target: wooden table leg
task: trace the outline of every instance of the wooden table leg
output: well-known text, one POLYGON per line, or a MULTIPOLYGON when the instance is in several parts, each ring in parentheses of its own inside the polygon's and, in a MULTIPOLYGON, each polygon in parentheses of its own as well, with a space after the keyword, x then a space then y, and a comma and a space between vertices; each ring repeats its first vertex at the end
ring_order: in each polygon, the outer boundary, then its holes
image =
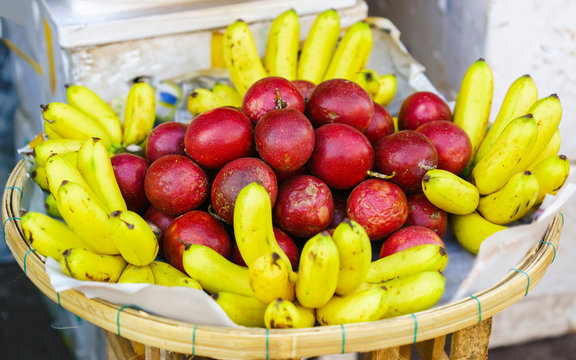
POLYGON ((134 350, 134 346, 130 341, 110 332, 105 331, 105 333, 107 340, 108 356, 108 360, 135 360, 133 359, 144 360, 143 354, 139 354, 134 350))
POLYGON ((386 349, 381 349, 370 352, 365 354, 364 359, 367 360, 409 360, 411 352, 411 345, 404 345, 406 346, 388 348, 386 349))
POLYGON ((416 343, 416 347, 421 357, 425 360, 448 360, 449 358, 444 349, 446 340, 446 336, 445 335, 436 338, 416 343))
POLYGON ((470 359, 479 360, 488 358, 488 348, 491 331, 492 318, 489 318, 477 324, 453 333, 452 337, 450 355, 451 360, 470 359))

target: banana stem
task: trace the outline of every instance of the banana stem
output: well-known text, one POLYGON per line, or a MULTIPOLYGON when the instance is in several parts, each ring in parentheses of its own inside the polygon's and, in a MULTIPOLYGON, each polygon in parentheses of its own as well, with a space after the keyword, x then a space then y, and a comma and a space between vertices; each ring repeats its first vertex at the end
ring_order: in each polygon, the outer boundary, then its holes
POLYGON ((394 172, 393 171, 391 175, 387 175, 383 174, 373 171, 370 170, 366 172, 368 176, 380 179, 384 179, 385 180, 390 179, 394 177, 396 173, 394 172))

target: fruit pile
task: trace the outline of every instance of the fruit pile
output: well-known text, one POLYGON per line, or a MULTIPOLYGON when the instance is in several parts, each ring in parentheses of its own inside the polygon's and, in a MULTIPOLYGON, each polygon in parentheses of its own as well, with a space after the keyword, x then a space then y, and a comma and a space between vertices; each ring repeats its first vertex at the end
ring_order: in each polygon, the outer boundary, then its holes
POLYGON ((47 191, 46 214, 28 211, 21 220, 26 240, 41 254, 58 260, 64 272, 76 279, 111 282, 138 282, 193 287, 209 293, 235 323, 246 326, 288 328, 370 321, 429 309, 441 299, 445 285, 442 273, 449 259, 443 239, 449 224, 459 242, 475 254, 485 238, 538 209, 546 194, 555 194, 565 181, 569 173, 568 159, 559 152, 561 107, 556 94, 539 99, 532 78, 522 75, 510 87, 495 121, 488 129, 493 89, 492 72, 484 60, 475 61, 464 76, 453 112, 437 94, 417 91, 403 100, 396 123, 377 94, 360 85, 361 79, 374 78, 374 73, 364 68, 371 44, 370 28, 359 22, 345 31, 338 48, 323 29, 336 19, 334 10, 319 14, 301 50, 292 42, 298 18, 291 10, 274 19, 264 60, 258 59, 247 25, 239 20, 227 28, 224 51, 233 84, 216 89, 199 89, 191 93, 187 103, 193 119, 189 123, 167 122, 154 126, 155 101, 153 88, 145 82, 135 83, 128 94, 123 122, 98 95, 81 85, 67 87, 67 103, 51 103, 42 108, 47 139, 33 148, 34 180, 47 191), (221 104, 223 89, 237 105, 221 104), (126 151, 137 144, 143 150, 139 155, 126 151), (329 56, 312 56, 321 45, 329 56), (365 45, 339 53, 340 46, 365 45))

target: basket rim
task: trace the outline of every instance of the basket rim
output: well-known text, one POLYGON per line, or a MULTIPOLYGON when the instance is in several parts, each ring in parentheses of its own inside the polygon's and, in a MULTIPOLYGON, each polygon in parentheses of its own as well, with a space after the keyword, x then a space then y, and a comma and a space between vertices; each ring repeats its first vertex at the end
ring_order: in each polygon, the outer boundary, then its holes
POLYGON ((369 351, 411 344, 451 333, 476 324, 487 319, 523 298, 540 281, 549 265, 554 259, 563 225, 562 215, 558 213, 550 223, 542 241, 535 244, 516 268, 498 283, 487 289, 463 299, 417 313, 370 322, 299 329, 238 328, 201 325, 166 318, 133 308, 122 306, 97 298, 89 299, 77 290, 68 290, 57 294, 51 286, 41 256, 34 252, 25 240, 19 219, 21 210, 21 197, 27 173, 24 160, 19 160, 8 178, 2 201, 2 215, 4 236, 7 244, 17 262, 34 285, 49 298, 64 308, 107 331, 137 342, 178 353, 219 358, 236 359, 301 358, 332 354, 369 351))

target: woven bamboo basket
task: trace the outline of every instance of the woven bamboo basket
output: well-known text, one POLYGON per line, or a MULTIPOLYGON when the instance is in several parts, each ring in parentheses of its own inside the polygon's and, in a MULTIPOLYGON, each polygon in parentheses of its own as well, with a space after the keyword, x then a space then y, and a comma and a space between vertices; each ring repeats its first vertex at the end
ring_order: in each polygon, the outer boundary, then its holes
MULTIPOLYGON (((491 317, 523 298, 539 282, 555 255, 563 225, 562 216, 558 213, 549 225, 542 241, 535 244, 516 268, 522 272, 512 271, 496 285, 471 297, 413 314, 371 322, 351 324, 343 326, 326 326, 302 329, 291 329, 231 328, 200 325, 169 319, 98 299, 89 299, 76 290, 68 290, 57 294, 51 286, 41 257, 34 252, 24 239, 19 219, 22 205, 21 199, 27 175, 23 159, 17 164, 7 182, 2 202, 2 213, 5 239, 16 260, 30 280, 48 297, 68 310, 112 334, 145 345, 147 349, 161 349, 165 352, 228 359, 292 359, 344 353, 371 353, 373 359, 401 358, 397 350, 391 358, 389 349, 398 349, 413 344, 422 344, 452 334, 451 358, 469 358, 471 353, 457 355, 454 348, 455 334, 488 322, 487 338, 490 331, 491 317)), ((463 341, 468 348, 473 347, 477 335, 470 331, 463 341)), ((487 341, 479 346, 487 349, 487 341)), ((443 356, 434 358, 447 358, 442 349, 443 356)))

